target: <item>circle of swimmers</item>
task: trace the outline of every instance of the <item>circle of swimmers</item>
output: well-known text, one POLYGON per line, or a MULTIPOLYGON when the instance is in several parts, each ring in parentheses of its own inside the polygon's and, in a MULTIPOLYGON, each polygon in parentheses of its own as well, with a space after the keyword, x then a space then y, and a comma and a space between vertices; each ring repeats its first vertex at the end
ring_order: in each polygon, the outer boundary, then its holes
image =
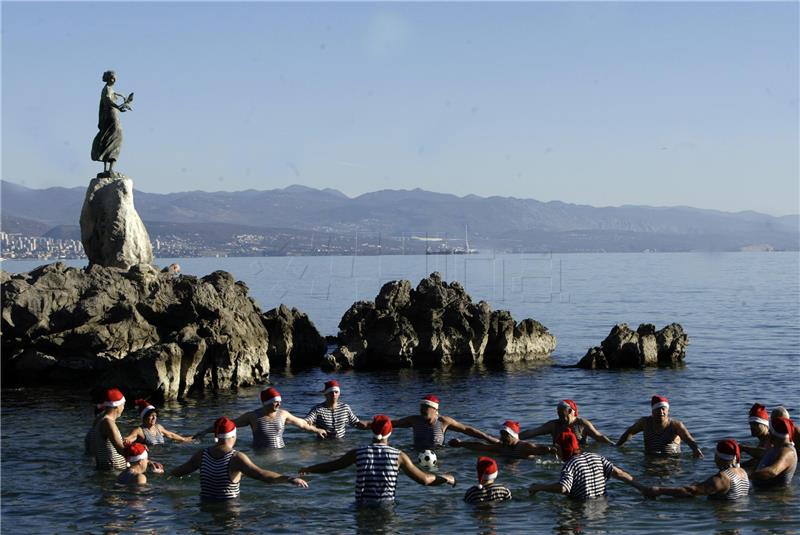
POLYGON ((260 393, 261 406, 234 419, 223 416, 190 438, 167 430, 158 420, 158 409, 146 401, 136 400, 142 423, 124 438, 116 424, 127 402, 119 389, 104 390, 97 401, 95 422, 86 437, 86 450, 95 457, 98 470, 120 470, 117 482, 128 486, 147 483, 146 472, 164 473, 164 466, 148 458, 148 447, 170 440, 188 442, 212 432, 216 443, 197 452, 187 461, 169 471, 171 476, 181 477, 200 470, 200 495, 203 500, 225 500, 238 498, 243 475, 268 484, 285 483, 305 488, 309 484, 298 476, 323 474, 356 465, 355 494, 356 505, 383 505, 393 502, 400 470, 417 483, 428 486, 457 483, 453 474, 429 472, 418 467, 406 453, 388 444, 395 428, 412 428, 415 449, 433 449, 445 445, 445 434, 450 430, 479 440, 450 439, 447 445, 486 454, 476 459, 477 484, 468 489, 463 499, 470 503, 490 503, 511 499, 511 491, 498 481, 498 463, 488 455, 520 459, 558 455, 563 463, 558 481, 530 485, 528 493, 553 492, 584 500, 605 495, 607 481, 613 476, 652 498, 661 495, 680 497, 704 496, 731 501, 748 495, 751 485, 762 490, 789 486, 798 463, 794 441, 797 431, 785 408, 779 406, 770 414, 762 404, 754 404, 749 413, 750 434, 759 442, 753 446, 741 445, 731 438, 718 441, 714 453, 716 470, 708 479, 679 487, 647 486, 599 454, 583 451, 588 438, 619 447, 635 435, 642 433, 645 454, 678 455, 684 441, 698 458, 704 455, 683 422, 670 418, 670 404, 666 397, 653 396, 650 403, 651 414, 635 421, 615 443, 600 431, 587 419, 579 416, 577 403, 567 399, 557 403, 557 418, 533 429, 521 430, 518 422, 508 420, 500 427, 499 438, 439 413, 440 399, 430 394, 420 400, 419 413, 394 420, 380 413, 370 421, 359 420, 349 405, 339 400, 341 389, 338 381, 330 380, 324 386, 325 401, 313 407, 303 419, 282 408, 282 397, 276 388, 267 388, 260 393), (335 459, 300 469, 297 476, 285 475, 257 466, 246 454, 235 449, 238 427, 251 427, 254 448, 284 448, 283 432, 287 423, 325 439, 344 437, 347 426, 372 431, 372 443, 354 449, 335 459), (525 439, 550 434, 550 445, 538 445, 525 439), (750 457, 744 462, 741 458, 743 453, 750 457))

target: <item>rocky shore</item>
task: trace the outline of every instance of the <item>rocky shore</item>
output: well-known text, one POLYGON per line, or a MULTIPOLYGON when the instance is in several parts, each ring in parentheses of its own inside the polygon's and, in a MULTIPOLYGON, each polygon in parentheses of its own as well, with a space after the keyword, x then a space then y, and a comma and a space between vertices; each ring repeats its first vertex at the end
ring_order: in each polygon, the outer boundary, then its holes
POLYGON ((684 361, 689 340, 687 335, 680 324, 672 323, 657 331, 653 324, 640 324, 636 331, 631 330, 626 323, 615 325, 600 346, 590 348, 585 355, 578 363, 578 367, 589 369, 605 369, 636 368, 660 366, 674 366, 684 361))

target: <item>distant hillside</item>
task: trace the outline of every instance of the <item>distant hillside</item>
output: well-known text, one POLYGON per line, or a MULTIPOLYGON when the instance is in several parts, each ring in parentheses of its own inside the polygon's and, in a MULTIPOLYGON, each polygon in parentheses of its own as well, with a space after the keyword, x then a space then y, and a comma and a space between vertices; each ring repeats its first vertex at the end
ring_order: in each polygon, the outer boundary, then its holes
MULTIPOLYGON (((596 251, 661 250, 735 250, 755 244, 767 244, 778 250, 797 250, 800 243, 800 215, 775 217, 750 211, 733 213, 687 207, 658 207, 638 206, 600 207, 495 196, 487 198, 471 195, 463 197, 420 190, 382 190, 351 198, 334 189, 319 190, 302 186, 264 191, 212 192, 193 191, 167 194, 135 193, 136 208, 154 236, 162 232, 207 234, 209 239, 224 240, 226 236, 270 229, 293 229, 304 234, 309 232, 339 234, 358 232, 379 233, 388 236, 445 236, 462 239, 467 225, 472 243, 504 250, 596 251)), ((40 234, 62 225, 73 227, 66 234, 74 235, 84 197, 85 187, 36 189, 1 181, 3 229, 14 233, 23 227, 40 234)))

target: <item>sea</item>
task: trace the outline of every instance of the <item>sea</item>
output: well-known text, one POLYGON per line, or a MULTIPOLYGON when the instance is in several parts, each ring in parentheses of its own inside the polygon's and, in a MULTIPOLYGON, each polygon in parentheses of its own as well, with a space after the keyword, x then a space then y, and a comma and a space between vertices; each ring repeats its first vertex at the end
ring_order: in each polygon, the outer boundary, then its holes
MULTIPOLYGON (((417 413, 419 398, 431 392, 441 398, 440 413, 496 435, 504 419, 518 420, 525 429, 555 418, 557 402, 567 397, 576 401, 581 415, 614 440, 648 410, 653 394, 669 397, 672 417, 684 422, 705 453, 705 459, 694 459, 687 447, 678 459, 644 458, 641 434, 620 448, 591 443, 588 450, 601 454, 646 484, 683 485, 704 480, 716 472, 712 454, 717 440, 730 437, 750 444, 747 416, 750 404, 783 405, 800 418, 800 258, 796 252, 714 254, 689 253, 385 256, 156 259, 160 267, 177 261, 183 273, 201 276, 225 269, 248 286, 250 294, 264 311, 283 303, 308 314, 322 334, 336 334, 339 320, 354 301, 373 298, 385 282, 405 278, 414 284, 435 270, 447 281, 460 281, 474 301, 485 300, 495 309, 510 309, 515 319, 535 318, 557 336, 558 346, 549 362, 500 368, 415 369, 330 373, 317 370, 273 373, 270 380, 281 392, 285 408, 300 417, 321 400, 322 382, 335 377, 342 385, 342 398, 363 420, 383 412, 395 418, 417 413), (682 325, 690 339, 685 364, 677 368, 615 371, 585 370, 571 367, 593 346, 599 345, 615 324, 625 322, 634 329, 641 323, 682 325)), ((134 491, 116 485, 112 476, 95 472, 93 461, 83 455, 83 437, 93 420, 86 385, 2 389, 1 531, 5 533, 438 533, 644 533, 800 534, 800 476, 784 491, 755 493, 735 503, 675 498, 645 499, 633 488, 612 479, 606 497, 579 503, 556 494, 527 495, 530 484, 558 481, 561 463, 554 459, 499 460, 499 482, 512 489, 513 500, 490 507, 473 507, 463 502, 464 491, 476 483, 476 453, 448 447, 438 450, 438 470, 456 475, 457 486, 425 487, 400 474, 395 506, 383 509, 354 508, 354 468, 308 477, 309 489, 243 479, 240 500, 220 507, 200 504, 198 473, 181 479, 151 474, 146 488, 134 491)), ((351 429, 342 441, 317 442, 311 434, 287 427, 285 450, 252 452, 250 429, 241 429, 237 446, 262 467, 290 475, 307 465, 330 460, 370 441, 370 432, 351 429)), ((222 415, 234 417, 259 406, 259 386, 164 403, 158 421, 172 431, 190 436, 222 415)), ((196 451, 213 443, 208 435, 200 442, 155 447, 150 455, 170 469, 186 461, 196 451)), ((416 458, 409 429, 396 429, 390 441, 416 458)), ((2 268, 10 272, 28 271, 42 262, 3 261, 2 268)), ((140 423, 130 406, 118 422, 124 433, 140 423)))

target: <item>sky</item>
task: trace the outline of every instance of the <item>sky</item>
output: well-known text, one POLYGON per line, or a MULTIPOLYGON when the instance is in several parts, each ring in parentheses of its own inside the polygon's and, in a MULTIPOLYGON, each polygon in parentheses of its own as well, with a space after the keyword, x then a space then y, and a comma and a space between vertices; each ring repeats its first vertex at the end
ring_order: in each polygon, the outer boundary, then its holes
POLYGON ((800 214, 800 152, 798 100, 799 3, 795 2, 393 3, 148 2, 144 3, 2 2, 2 179, 35 188, 83 186, 103 168, 89 158, 104 70, 117 71, 117 93, 135 92, 133 110, 122 115, 124 141, 117 169, 132 179, 137 190, 157 193, 282 188, 293 184, 338 189, 350 197, 381 189, 422 189, 459 195, 506 196, 602 206, 637 205, 684 205, 728 211, 753 210, 774 215, 800 214))

